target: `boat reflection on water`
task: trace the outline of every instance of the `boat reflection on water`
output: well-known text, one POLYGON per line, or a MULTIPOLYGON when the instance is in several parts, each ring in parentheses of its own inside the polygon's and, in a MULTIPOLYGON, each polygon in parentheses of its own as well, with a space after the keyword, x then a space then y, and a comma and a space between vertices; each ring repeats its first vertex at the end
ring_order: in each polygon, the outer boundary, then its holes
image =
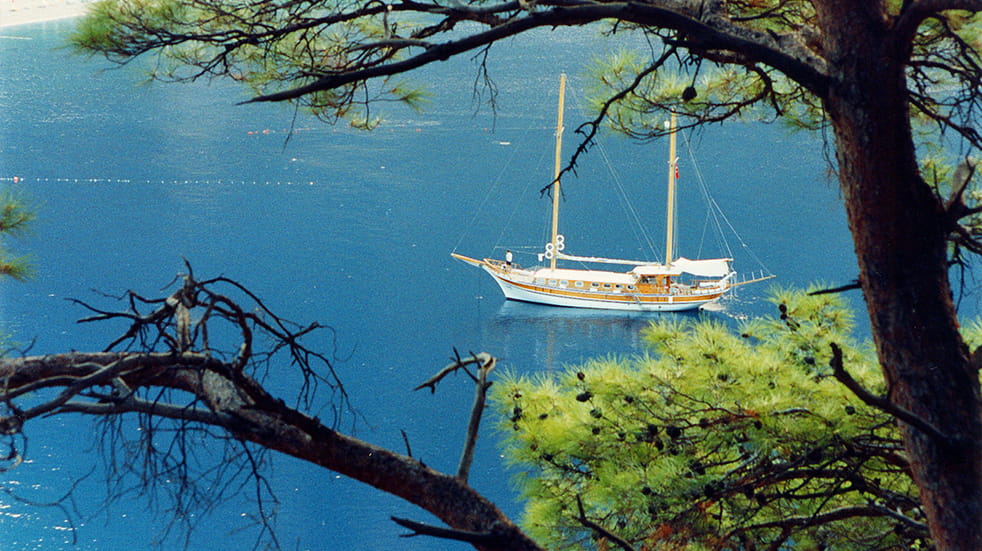
POLYGON ((572 308, 559 308, 515 301, 505 301, 484 327, 483 341, 488 350, 497 351, 504 365, 525 374, 543 371, 554 371, 570 365, 574 365, 599 357, 626 357, 642 354, 647 349, 641 333, 649 324, 660 319, 690 319, 694 321, 707 317, 726 317, 719 312, 697 311, 663 313, 657 312, 629 312, 572 308), (521 351, 521 356, 513 356, 510 351, 521 351))
POLYGON ((482 339, 485 349, 500 358, 503 366, 524 374, 555 371, 601 357, 631 357, 649 352, 642 333, 651 323, 660 320, 691 321, 712 320, 735 328, 743 320, 770 314, 773 306, 763 298, 764 291, 750 293, 745 297, 733 293, 722 301, 696 310, 677 312, 637 312, 555 307, 509 300, 503 301, 498 310, 483 322, 482 339))

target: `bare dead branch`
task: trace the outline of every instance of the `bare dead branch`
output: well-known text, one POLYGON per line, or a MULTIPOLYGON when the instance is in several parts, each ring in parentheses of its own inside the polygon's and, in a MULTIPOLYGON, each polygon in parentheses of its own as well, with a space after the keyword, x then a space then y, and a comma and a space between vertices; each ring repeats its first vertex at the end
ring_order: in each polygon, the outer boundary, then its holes
POLYGON ((455 350, 456 359, 448 364, 428 380, 414 388, 413 390, 419 390, 423 388, 430 388, 431 393, 435 392, 436 384, 448 375, 462 368, 476 383, 477 380, 473 374, 466 370, 466 366, 475 364, 481 366, 494 358, 485 353, 473 354, 468 358, 462 360, 455 350))
POLYGON ((475 384, 475 395, 464 445, 457 472, 457 478, 463 482, 467 481, 473 460, 473 456, 479 432, 480 424, 485 405, 487 389, 493 384, 488 381, 488 375, 495 367, 496 359, 485 353, 471 357, 482 356, 483 362, 478 369, 475 384))
POLYGON ((835 294, 852 290, 861 289, 861 284, 857 279, 850 283, 834 287, 814 291, 807 293, 811 295, 835 294))
POLYGON ((390 517, 393 522, 413 532, 401 537, 412 537, 421 535, 464 542, 494 549, 507 549, 503 547, 508 541, 492 531, 482 532, 448 529, 434 526, 398 517, 390 517))
POLYGON ((965 157, 956 167, 952 175, 951 190, 949 197, 946 202, 945 209, 948 214, 950 220, 954 222, 966 216, 976 213, 978 209, 971 209, 966 206, 964 202, 964 194, 974 176, 978 163, 971 158, 965 157))
POLYGON ((71 535, 71 542, 73 546, 78 543, 78 529, 72 519, 73 515, 71 511, 75 508, 72 498, 75 492, 76 487, 89 477, 89 473, 73 481, 70 488, 57 499, 46 502, 41 502, 25 498, 15 492, 12 488, 5 486, 0 486, 0 491, 13 500, 33 507, 42 508, 53 508, 62 512, 64 520, 67 524, 67 530, 71 535))
POLYGON ((426 381, 413 389, 413 391, 428 388, 435 393, 436 385, 448 375, 462 369, 475 382, 475 395, 461 457, 458 465, 457 478, 463 482, 467 481, 472 462, 482 416, 486 401, 486 393, 491 384, 488 380, 488 375, 494 369, 497 359, 486 353, 472 354, 466 358, 461 358, 458 352, 454 349, 454 360, 426 381), (466 366, 477 364, 477 375, 470 373, 466 366))
POLYGON ((408 436, 404 430, 400 429, 400 431, 404 444, 406 448, 406 456, 412 458, 413 456, 412 451, 408 436))

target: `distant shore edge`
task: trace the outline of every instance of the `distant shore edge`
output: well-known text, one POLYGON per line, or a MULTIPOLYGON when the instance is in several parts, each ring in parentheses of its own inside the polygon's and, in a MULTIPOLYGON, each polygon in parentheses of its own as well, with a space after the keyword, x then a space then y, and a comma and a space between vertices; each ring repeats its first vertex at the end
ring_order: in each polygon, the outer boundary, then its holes
POLYGON ((84 15, 87 9, 93 2, 92 0, 0 0, 0 28, 8 28, 18 26, 80 17, 84 15))

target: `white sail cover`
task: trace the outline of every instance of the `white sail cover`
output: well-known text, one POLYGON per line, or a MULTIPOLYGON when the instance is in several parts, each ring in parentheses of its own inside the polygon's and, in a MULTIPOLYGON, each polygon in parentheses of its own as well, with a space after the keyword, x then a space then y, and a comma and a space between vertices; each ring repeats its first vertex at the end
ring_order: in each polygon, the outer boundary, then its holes
POLYGON ((662 264, 647 264, 645 265, 640 265, 631 270, 632 273, 642 277, 665 276, 679 276, 684 272, 675 266, 666 266, 662 264))
POLYGON ((637 266, 648 265, 651 263, 635 260, 616 259, 601 257, 589 257, 585 256, 571 255, 560 252, 557 257, 558 259, 583 262, 596 263, 601 263, 625 265, 635 265, 637 266))
POLYGON ((672 265, 682 271, 696 276, 721 278, 727 275, 732 271, 729 264, 732 259, 727 258, 696 260, 692 260, 682 257, 674 261, 672 265))

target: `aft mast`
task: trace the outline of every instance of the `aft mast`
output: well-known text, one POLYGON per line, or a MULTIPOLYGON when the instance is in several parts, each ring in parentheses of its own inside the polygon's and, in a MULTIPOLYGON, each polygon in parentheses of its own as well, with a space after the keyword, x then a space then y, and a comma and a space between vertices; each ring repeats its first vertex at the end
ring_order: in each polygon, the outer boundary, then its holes
POLYGON ((560 77, 558 109, 556 133, 554 179, 551 192, 553 196, 551 230, 551 236, 552 254, 550 260, 550 268, 555 270, 558 256, 559 256, 558 229, 559 202, 560 196, 560 180, 562 157, 562 140, 563 126, 564 100, 566 77, 565 73, 561 73, 560 77))
POLYGON ((673 262, 675 238, 674 233, 674 228, 676 216, 676 209, 675 205, 676 193, 677 164, 676 145, 676 113, 672 112, 670 118, 665 124, 669 133, 669 151, 668 176, 666 238, 666 256, 665 265, 670 266, 673 262))

